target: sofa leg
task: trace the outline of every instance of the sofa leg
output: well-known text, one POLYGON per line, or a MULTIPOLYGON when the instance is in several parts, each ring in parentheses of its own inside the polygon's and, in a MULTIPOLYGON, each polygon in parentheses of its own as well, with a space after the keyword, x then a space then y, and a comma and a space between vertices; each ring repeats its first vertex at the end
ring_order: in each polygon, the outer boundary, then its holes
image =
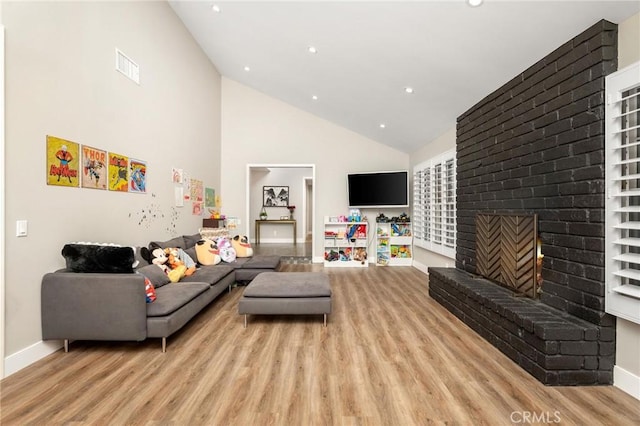
POLYGON ((68 339, 64 339, 64 352, 67 353, 69 352, 69 341, 68 339))
POLYGON ((166 337, 163 337, 162 340, 162 352, 165 353, 166 351, 166 337))
POLYGON ((244 317, 244 328, 248 327, 247 326, 247 314, 245 314, 244 317))
POLYGON ((327 327, 327 314, 324 314, 324 327, 327 327))

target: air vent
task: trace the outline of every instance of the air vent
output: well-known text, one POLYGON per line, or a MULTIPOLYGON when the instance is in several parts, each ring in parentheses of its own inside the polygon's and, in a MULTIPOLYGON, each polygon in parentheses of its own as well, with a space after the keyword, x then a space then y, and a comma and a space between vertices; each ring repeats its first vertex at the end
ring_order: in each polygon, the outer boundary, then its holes
POLYGON ((133 81, 137 84, 139 84, 139 66, 126 55, 118 49, 116 47, 116 70, 120 72, 127 77, 133 81))

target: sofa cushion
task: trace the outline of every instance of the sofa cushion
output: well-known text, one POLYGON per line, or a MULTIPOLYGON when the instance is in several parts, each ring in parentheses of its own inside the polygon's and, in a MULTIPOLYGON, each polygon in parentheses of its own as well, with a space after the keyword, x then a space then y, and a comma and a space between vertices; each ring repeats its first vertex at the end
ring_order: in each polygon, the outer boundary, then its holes
MULTIPOLYGON (((202 239, 200 233, 195 233, 197 234, 189 235, 184 235, 183 237, 185 245, 185 248, 188 249, 194 247, 198 240, 202 239)), ((192 257, 195 259, 195 256, 192 257)))
POLYGON ((203 283, 192 283, 188 284, 180 283, 166 285, 160 288, 156 289, 156 301, 147 305, 147 317, 154 317, 165 316, 174 312, 190 302, 201 294, 210 289, 210 285, 203 283))
POLYGON ((243 265, 243 268, 248 269, 276 269, 279 265, 281 260, 281 256, 277 255, 259 255, 251 258, 243 265))
POLYGON ((168 276, 159 266, 154 264, 150 264, 141 268, 138 268, 136 272, 140 273, 150 280, 156 289, 170 283, 170 280, 168 276))
POLYGON ((189 247, 191 248, 184 249, 184 252, 195 262, 197 262, 197 255, 195 247, 189 247))
POLYGON ((189 276, 183 277, 180 282, 196 282, 207 283, 210 285, 214 285, 230 273, 234 271, 234 268, 224 265, 219 264, 219 265, 202 266, 197 268, 196 272, 189 276))
POLYGON ((165 241, 151 241, 150 246, 155 244, 164 249, 165 248, 180 248, 184 249, 186 248, 184 238, 181 236, 165 241))
POLYGON ((224 264, 232 267, 235 269, 239 269, 243 267, 249 260, 249 258, 239 258, 235 257, 237 258, 232 262, 228 262, 224 264))

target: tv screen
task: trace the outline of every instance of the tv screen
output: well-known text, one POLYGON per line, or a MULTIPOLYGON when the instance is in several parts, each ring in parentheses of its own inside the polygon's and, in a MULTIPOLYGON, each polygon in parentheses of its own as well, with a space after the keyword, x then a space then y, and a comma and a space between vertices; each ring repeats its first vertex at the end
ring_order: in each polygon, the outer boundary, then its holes
POLYGON ((409 207, 409 188, 408 171, 386 171, 384 172, 350 173, 347 175, 348 183, 348 200, 350 208, 360 208, 409 207))

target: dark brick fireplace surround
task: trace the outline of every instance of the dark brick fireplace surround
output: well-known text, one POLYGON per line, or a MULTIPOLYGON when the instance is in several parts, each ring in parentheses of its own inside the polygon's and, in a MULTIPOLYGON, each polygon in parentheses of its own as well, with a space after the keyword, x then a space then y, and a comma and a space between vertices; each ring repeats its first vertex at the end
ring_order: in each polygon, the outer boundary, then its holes
POLYGON ((584 385, 611 384, 615 350, 615 318, 604 313, 604 77, 617 69, 617 26, 603 19, 538 62, 460 116, 457 123, 457 229, 456 268, 429 268, 429 294, 472 328, 540 381, 549 385, 584 385), (537 300, 515 297, 512 292, 476 275, 475 217, 478 212, 503 213, 525 212, 538 214, 538 229, 544 255, 542 292, 537 300))

